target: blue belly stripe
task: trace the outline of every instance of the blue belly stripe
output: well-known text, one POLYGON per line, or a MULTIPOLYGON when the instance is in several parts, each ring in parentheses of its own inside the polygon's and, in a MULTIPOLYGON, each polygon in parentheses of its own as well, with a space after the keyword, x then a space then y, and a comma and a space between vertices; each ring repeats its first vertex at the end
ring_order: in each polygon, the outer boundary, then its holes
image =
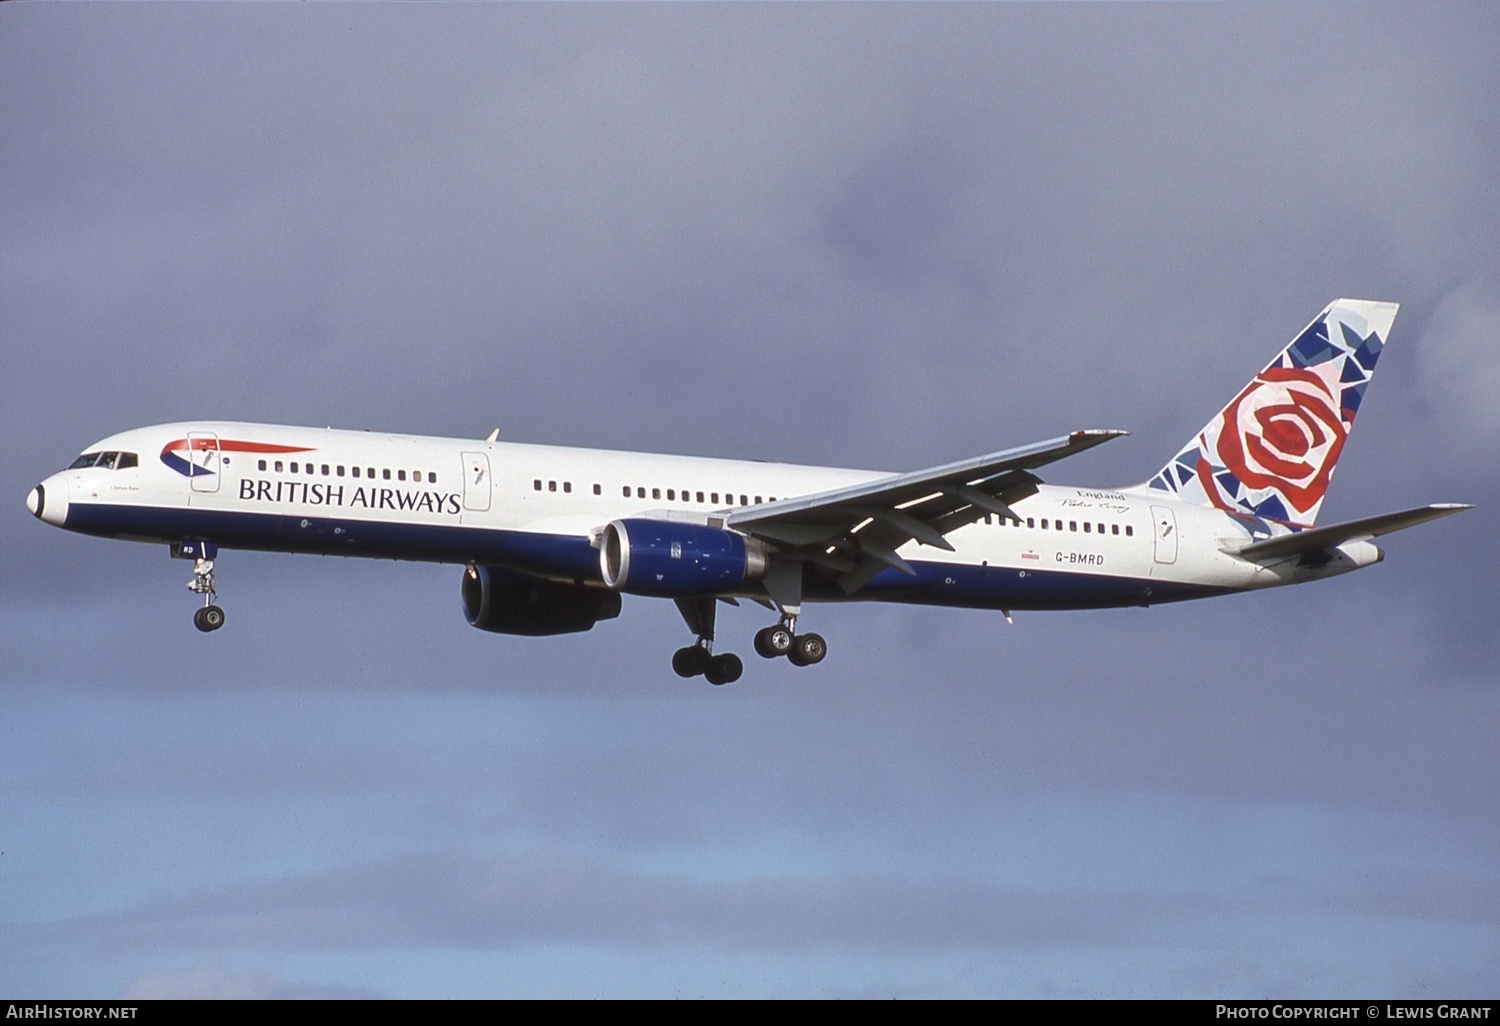
MULTIPOLYGON (((69 506, 65 528, 87 534, 171 543, 187 540, 211 540, 223 548, 438 562, 500 565, 550 579, 601 582, 598 553, 586 537, 436 524, 406 524, 337 518, 193 509, 150 508, 78 503, 69 506)), ((890 568, 849 597, 832 581, 809 571, 803 589, 809 601, 870 600, 974 608, 1022 610, 1066 610, 1148 605, 1223 594, 1234 589, 1079 572, 913 561, 914 577, 890 568)))

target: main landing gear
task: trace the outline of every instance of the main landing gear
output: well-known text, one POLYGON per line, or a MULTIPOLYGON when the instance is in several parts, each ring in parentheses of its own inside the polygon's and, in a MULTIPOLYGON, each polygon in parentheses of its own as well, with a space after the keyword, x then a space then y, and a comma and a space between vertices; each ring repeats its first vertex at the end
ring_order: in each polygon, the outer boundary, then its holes
POLYGON ((712 653, 716 612, 716 599, 710 596, 706 598, 677 600, 677 605, 688 626, 697 636, 695 643, 677 650, 672 657, 672 668, 680 677, 689 678, 702 675, 711 685, 719 686, 737 681, 743 673, 743 663, 739 657, 731 653, 716 655, 712 653))
POLYGON ((714 656, 714 628, 715 598, 709 595, 705 598, 677 598, 676 605, 687 623, 687 629, 698 635, 696 641, 672 653, 672 668, 678 676, 700 676, 711 684, 734 684, 746 667, 732 651, 714 656))
POLYGON ((743 661, 731 652, 714 656, 711 652, 711 639, 700 638, 696 643, 677 650, 673 655, 672 664, 674 671, 680 676, 686 678, 702 675, 712 685, 723 685, 738 680, 743 672, 743 661))
MULTIPOLYGON (((743 661, 733 653, 713 654, 716 599, 709 598, 678 600, 677 604, 689 628, 698 636, 695 642, 676 651, 672 659, 673 670, 684 679, 702 675, 711 685, 723 685, 738 680, 743 672, 743 661)), ((810 666, 822 661, 828 652, 825 640, 816 633, 799 634, 795 633, 796 613, 784 610, 780 623, 758 631, 753 641, 756 653, 768 659, 785 656, 794 666, 810 666)))
POLYGON ((784 614, 779 623, 762 629, 754 637, 754 650, 764 658, 771 659, 784 656, 795 666, 808 666, 821 662, 828 652, 825 640, 817 633, 795 634, 796 615, 784 614))

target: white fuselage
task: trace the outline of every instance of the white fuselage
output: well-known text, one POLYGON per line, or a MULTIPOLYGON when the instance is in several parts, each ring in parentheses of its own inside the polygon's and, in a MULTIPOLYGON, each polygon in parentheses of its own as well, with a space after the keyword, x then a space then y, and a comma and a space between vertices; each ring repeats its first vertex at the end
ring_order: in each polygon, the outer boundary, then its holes
MULTIPOLYGON (((883 472, 525 444, 226 422, 187 422, 126 431, 91 446, 88 453, 135 455, 53 474, 33 494, 37 516, 60 527, 103 536, 158 542, 210 541, 221 547, 501 565, 551 580, 599 583, 598 531, 614 519, 645 516, 714 525, 735 510, 888 477, 883 472)), ((1139 488, 1106 489, 1041 485, 1035 494, 1012 503, 1019 523, 991 514, 946 535, 954 552, 910 542, 899 551, 917 573, 883 572, 853 597, 1009 609, 1136 605, 1279 584, 1325 575, 1290 562, 1262 565, 1230 554, 1247 543, 1287 531, 1278 524, 1187 503, 1139 488)), ((846 597, 831 590, 810 599, 846 597)), ((749 582, 741 594, 764 594, 749 582)))

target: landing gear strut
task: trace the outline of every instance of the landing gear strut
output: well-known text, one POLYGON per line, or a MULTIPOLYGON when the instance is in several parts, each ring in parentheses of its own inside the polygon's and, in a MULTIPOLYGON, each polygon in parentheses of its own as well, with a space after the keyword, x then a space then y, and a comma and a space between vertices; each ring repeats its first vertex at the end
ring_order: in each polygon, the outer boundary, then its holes
POLYGON ((194 625, 202 632, 212 632, 222 627, 225 621, 225 613, 215 602, 217 597, 214 581, 214 560, 200 556, 194 559, 193 578, 187 585, 189 591, 204 596, 204 606, 195 612, 193 619, 194 625))
POLYGON ((732 653, 712 654, 716 608, 716 600, 711 596, 703 599, 678 600, 677 605, 689 627, 697 636, 695 643, 677 650, 672 659, 673 670, 681 677, 689 678, 701 675, 711 684, 717 686, 731 683, 739 679, 743 671, 743 664, 740 658, 732 653))

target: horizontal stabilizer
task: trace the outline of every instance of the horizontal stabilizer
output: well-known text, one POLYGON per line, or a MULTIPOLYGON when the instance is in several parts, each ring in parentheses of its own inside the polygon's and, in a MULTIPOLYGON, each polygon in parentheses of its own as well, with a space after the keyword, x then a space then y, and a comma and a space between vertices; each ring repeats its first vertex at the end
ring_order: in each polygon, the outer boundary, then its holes
POLYGON ((1235 552, 1239 557, 1254 561, 1262 561, 1324 550, 1354 539, 1366 539, 1414 526, 1472 508, 1469 504, 1441 503, 1299 532, 1249 544, 1235 552))

